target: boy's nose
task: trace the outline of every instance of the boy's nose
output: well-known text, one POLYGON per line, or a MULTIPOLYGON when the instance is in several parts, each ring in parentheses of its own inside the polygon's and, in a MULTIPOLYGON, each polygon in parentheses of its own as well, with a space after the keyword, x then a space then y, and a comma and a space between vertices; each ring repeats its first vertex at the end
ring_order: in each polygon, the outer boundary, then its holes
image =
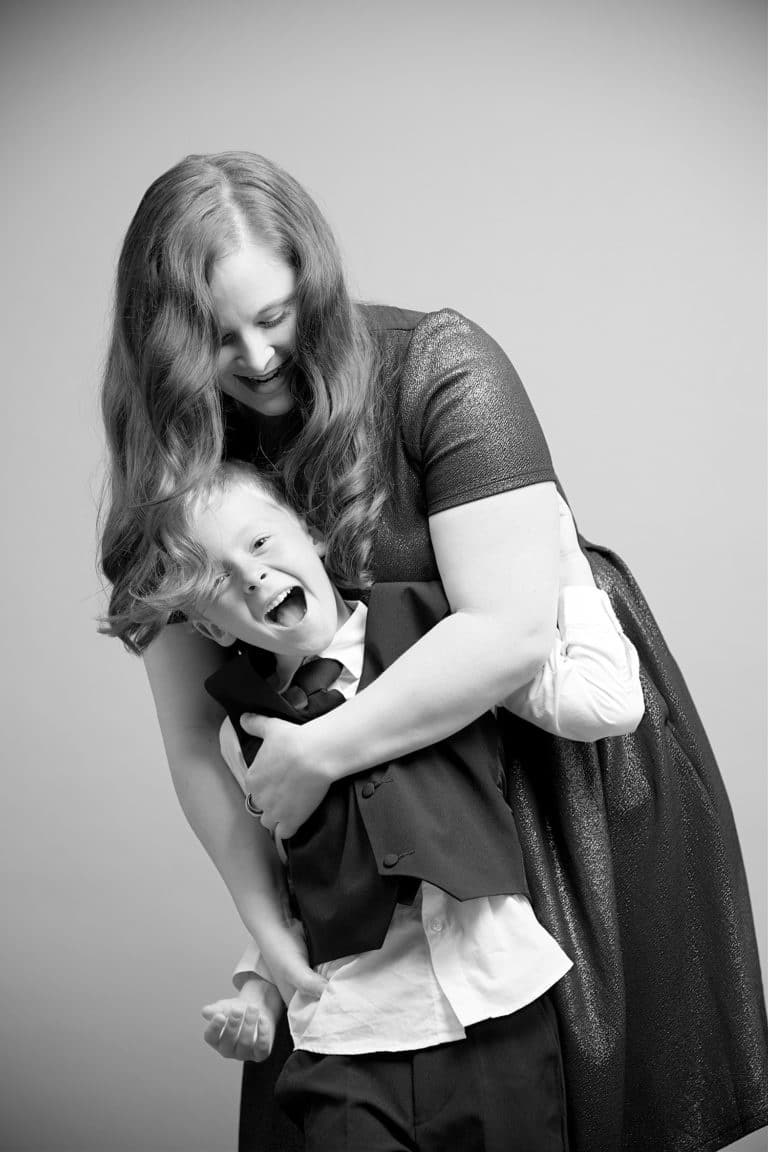
POLYGON ((262 569, 257 569, 246 574, 245 577, 246 590, 250 593, 254 592, 267 577, 267 573, 262 569))

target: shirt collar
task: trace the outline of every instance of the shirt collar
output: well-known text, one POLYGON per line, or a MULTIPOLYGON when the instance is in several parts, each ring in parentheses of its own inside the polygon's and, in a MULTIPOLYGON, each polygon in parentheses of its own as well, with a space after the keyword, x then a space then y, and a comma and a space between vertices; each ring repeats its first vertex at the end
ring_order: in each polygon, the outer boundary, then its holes
POLYGON ((351 614, 335 635, 329 646, 317 656, 339 660, 354 680, 359 680, 362 674, 367 607, 363 602, 345 601, 351 610, 351 614))

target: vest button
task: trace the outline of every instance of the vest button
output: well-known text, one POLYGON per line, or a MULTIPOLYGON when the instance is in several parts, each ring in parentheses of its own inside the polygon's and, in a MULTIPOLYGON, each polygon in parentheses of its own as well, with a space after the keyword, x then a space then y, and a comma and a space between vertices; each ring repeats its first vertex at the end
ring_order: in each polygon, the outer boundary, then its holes
POLYGON ((361 794, 363 798, 370 798, 374 795, 375 791, 375 786, 372 782, 368 782, 363 785, 361 790, 361 794))
POLYGON ((399 857, 396 853, 387 853, 383 858, 382 863, 385 868, 392 868, 398 863, 399 857))

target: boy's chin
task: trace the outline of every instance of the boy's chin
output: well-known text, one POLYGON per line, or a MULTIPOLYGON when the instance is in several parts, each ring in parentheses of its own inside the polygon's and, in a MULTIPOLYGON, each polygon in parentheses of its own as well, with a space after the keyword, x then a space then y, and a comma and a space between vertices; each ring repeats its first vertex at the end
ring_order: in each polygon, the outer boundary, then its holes
POLYGON ((250 640, 250 643, 281 656, 301 658, 317 655, 330 645, 338 629, 335 617, 332 621, 318 623, 305 617, 300 623, 280 631, 275 631, 250 640))

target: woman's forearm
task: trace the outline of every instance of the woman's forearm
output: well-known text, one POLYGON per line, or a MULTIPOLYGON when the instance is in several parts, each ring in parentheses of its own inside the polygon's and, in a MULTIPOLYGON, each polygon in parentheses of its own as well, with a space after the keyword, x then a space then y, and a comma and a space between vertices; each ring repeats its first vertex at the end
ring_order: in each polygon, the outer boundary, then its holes
POLYGON ((553 483, 544 483, 455 507, 430 518, 430 533, 439 572, 452 612, 395 661, 381 676, 343 708, 312 722, 308 736, 324 770, 333 778, 407 754, 456 732, 533 677, 548 656, 555 638, 559 555, 557 494, 553 483))
POLYGON ((374 682, 341 707, 313 721, 305 728, 314 753, 334 779, 401 756, 436 742, 456 732, 535 675, 548 656, 555 634, 554 609, 549 623, 517 628, 493 615, 459 612, 445 618, 388 668, 374 682))
POLYGON ((558 510, 555 486, 548 482, 455 507, 430 518, 430 533, 440 576, 451 612, 388 667, 379 678, 342 707, 299 728, 274 718, 244 716, 240 724, 264 742, 245 780, 264 813, 262 820, 280 836, 290 837, 319 805, 333 780, 407 754, 453 734, 532 677, 547 658, 555 638, 558 567, 558 510))

